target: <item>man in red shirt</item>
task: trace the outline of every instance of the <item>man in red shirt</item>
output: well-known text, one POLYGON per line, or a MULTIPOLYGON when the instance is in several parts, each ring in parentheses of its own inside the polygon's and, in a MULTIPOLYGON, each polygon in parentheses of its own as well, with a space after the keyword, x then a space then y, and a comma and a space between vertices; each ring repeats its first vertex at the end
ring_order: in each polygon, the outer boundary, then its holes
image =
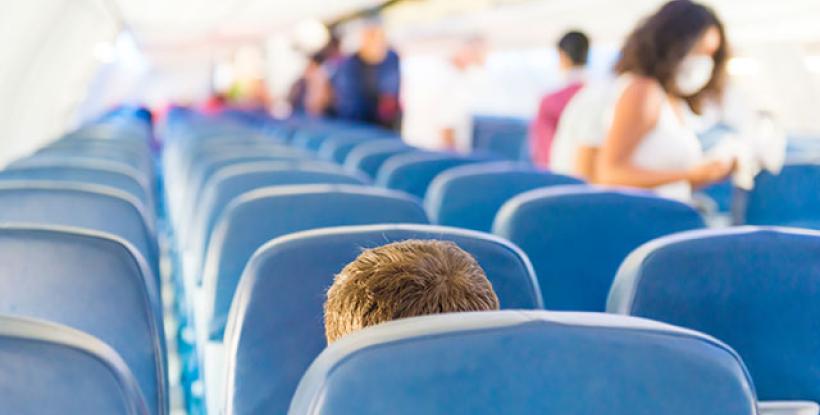
POLYGON ((541 100, 537 114, 530 127, 530 140, 532 159, 537 166, 545 168, 549 167, 551 145, 562 113, 568 102, 583 86, 583 73, 588 59, 589 41, 586 35, 578 31, 572 31, 565 34, 558 42, 558 50, 560 69, 566 74, 568 82, 565 86, 544 96, 541 100))

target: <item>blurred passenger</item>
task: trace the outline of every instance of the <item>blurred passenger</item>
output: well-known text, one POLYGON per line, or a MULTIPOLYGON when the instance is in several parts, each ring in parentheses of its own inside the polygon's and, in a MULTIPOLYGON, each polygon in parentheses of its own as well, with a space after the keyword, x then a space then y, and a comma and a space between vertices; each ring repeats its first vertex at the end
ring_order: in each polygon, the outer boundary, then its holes
POLYGON ((407 240, 386 245, 365 251, 338 274, 327 293, 327 299, 324 306, 326 338, 330 344, 343 336, 366 327, 397 319, 442 313, 497 310, 500 304, 489 280, 475 258, 451 242, 431 240, 407 240))
POLYGON ((542 98, 537 114, 532 123, 530 130, 531 150, 534 163, 542 167, 549 167, 552 143, 560 119, 564 110, 568 103, 583 86, 585 78, 585 68, 588 60, 589 44, 588 38, 584 33, 577 31, 572 31, 565 34, 559 41, 557 45, 560 68, 566 78, 566 85, 559 89, 548 94, 542 98))
POLYGON ((367 20, 360 34, 360 44, 357 52, 343 60, 332 78, 334 110, 337 116, 343 119, 374 124, 393 129, 399 129, 401 120, 401 111, 399 98, 400 84, 400 68, 398 55, 389 47, 383 28, 378 20, 372 18, 367 20))
POLYGON ((731 173, 734 163, 706 159, 691 122, 694 114, 700 113, 705 99, 719 99, 724 85, 728 46, 722 23, 711 9, 688 0, 674 0, 661 7, 657 12, 640 23, 627 39, 615 68, 619 78, 617 82, 621 92, 614 106, 611 126, 600 150, 597 165, 596 179, 602 183, 655 189, 660 195, 690 201, 693 188, 704 186, 723 179, 731 173))
POLYGON ((293 113, 308 115, 319 117, 330 115, 332 94, 329 77, 327 72, 323 65, 326 60, 325 56, 321 52, 311 56, 306 66, 302 76, 295 82, 290 91, 288 98, 293 113))
POLYGON ((228 100, 226 96, 223 92, 215 92, 202 104, 201 110, 206 114, 216 114, 222 111, 228 104, 228 100))
POLYGON ((595 182, 597 157, 601 145, 608 132, 610 124, 612 107, 618 93, 614 80, 610 79, 588 82, 568 103, 559 121, 551 147, 549 169, 555 172, 579 177, 589 182, 595 182))
POLYGON ((486 57, 486 41, 480 37, 472 37, 461 44, 437 76, 436 100, 430 104, 431 117, 434 133, 440 141, 440 148, 446 150, 467 153, 472 150, 473 124, 472 104, 474 91, 476 86, 473 77, 473 70, 484 65, 486 57))
POLYGON ((292 113, 300 115, 306 113, 305 104, 305 99, 307 91, 307 78, 312 71, 318 70, 321 63, 314 59, 318 56, 316 55, 312 55, 306 64, 302 74, 291 86, 289 90, 287 99, 292 113))

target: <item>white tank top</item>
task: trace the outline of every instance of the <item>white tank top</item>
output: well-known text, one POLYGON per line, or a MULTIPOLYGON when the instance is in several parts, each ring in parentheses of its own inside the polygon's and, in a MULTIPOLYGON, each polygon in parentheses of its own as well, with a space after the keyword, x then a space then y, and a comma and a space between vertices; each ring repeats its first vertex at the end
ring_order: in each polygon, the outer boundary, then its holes
MULTIPOLYGON (((689 112, 688 106, 681 99, 681 106, 684 112, 683 121, 677 114, 668 99, 664 99, 660 111, 655 127, 646 134, 635 149, 632 156, 632 162, 635 166, 648 170, 688 170, 700 164, 704 158, 704 154, 700 141, 691 126, 690 118, 695 116, 689 112)), ((679 181, 656 187, 654 191, 662 196, 685 201, 692 201, 692 188, 688 181, 679 181)), ((618 80, 622 92, 631 79, 630 75, 623 75, 618 80)))

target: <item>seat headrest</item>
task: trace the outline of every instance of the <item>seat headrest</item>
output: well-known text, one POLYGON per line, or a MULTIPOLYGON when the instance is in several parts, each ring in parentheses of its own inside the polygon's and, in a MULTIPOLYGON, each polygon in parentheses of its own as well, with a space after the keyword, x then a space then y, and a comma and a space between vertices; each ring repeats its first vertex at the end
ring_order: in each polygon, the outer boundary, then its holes
POLYGON ((739 357, 723 343, 702 334, 646 320, 594 313, 553 313, 541 311, 501 311, 439 315, 399 320, 368 328, 352 334, 329 346, 314 362, 301 381, 290 407, 290 414, 377 414, 488 414, 507 413, 636 415, 641 414, 690 415, 756 415, 756 399, 752 383, 739 357))

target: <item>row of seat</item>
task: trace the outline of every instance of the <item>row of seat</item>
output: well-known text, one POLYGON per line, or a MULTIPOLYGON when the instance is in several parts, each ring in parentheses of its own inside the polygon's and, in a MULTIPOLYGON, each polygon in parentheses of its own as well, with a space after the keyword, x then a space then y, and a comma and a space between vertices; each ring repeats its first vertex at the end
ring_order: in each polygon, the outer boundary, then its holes
MULTIPOLYGON (((409 232, 429 238, 457 239, 452 229, 381 225, 298 232, 319 227, 388 222, 427 222, 423 212, 409 198, 372 188, 320 185, 291 187, 278 180, 241 187, 241 172, 228 187, 253 190, 221 203, 227 207, 198 206, 205 211, 219 212, 213 230, 194 231, 208 246, 202 264, 203 285, 197 296, 205 302, 202 335, 229 348, 206 356, 206 362, 217 356, 227 360, 227 374, 222 375, 220 369, 205 370, 222 378, 209 392, 226 396, 216 398, 216 408, 224 405, 232 413, 251 413, 264 409, 281 413, 287 406, 299 376, 324 345, 321 327, 321 297, 334 273, 355 256, 357 249, 399 239, 409 232), (397 205, 408 207, 405 217, 385 217, 381 210, 402 211, 397 205)), ((493 163, 482 157, 461 157, 419 151, 376 133, 350 148, 343 168, 361 179, 355 164, 368 158, 363 149, 372 149, 378 156, 376 162, 367 165, 378 186, 392 187, 386 178, 408 166, 400 189, 411 195, 424 196, 428 213, 452 209, 454 220, 468 218, 472 211, 481 211, 477 222, 521 246, 535 264, 534 273, 528 265, 509 268, 513 274, 497 271, 504 262, 497 243, 490 254, 472 251, 488 272, 504 308, 535 308, 605 311, 609 290, 621 261, 635 248, 662 235, 705 227, 699 215, 691 207, 644 193, 580 186, 578 180, 537 171, 517 164, 493 163), (450 177, 465 181, 460 193, 452 183, 450 177)), ((336 140, 324 125, 315 136, 309 136, 312 129, 299 125, 292 128, 278 126, 270 141, 307 151, 326 162, 339 161, 339 154, 326 149, 336 140)), ((205 181, 204 192, 217 192, 222 179, 205 181)), ((527 255, 507 243, 518 258, 517 263, 528 264, 527 255)), ((459 244, 470 246, 459 230, 459 244)), ((482 234, 472 234, 472 241, 488 237, 482 234)), ((210 145, 197 138, 194 145, 210 145)), ((231 168, 242 171, 241 162, 231 168)), ((347 136, 342 142, 358 141, 347 136)))
MULTIPOLYGON (((11 166, 41 163, 42 169, 100 163, 100 170, 50 175, 37 168, 8 181, 9 198, 19 195, 26 203, 0 203, 0 214, 17 223, 0 231, 4 259, 3 292, 16 293, 0 313, 42 318, 81 330, 74 339, 21 335, 35 325, 47 331, 49 323, 14 319, 0 336, 0 365, 13 371, 20 345, 33 340, 61 351, 31 354, 43 368, 73 370, 110 374, 90 379, 86 386, 115 391, 98 401, 90 400, 80 413, 164 413, 168 411, 167 349, 163 335, 157 232, 172 240, 182 339, 192 343, 186 371, 204 369, 208 402, 214 413, 357 412, 497 413, 506 412, 588 413, 598 403, 612 413, 756 413, 756 399, 818 400, 817 269, 814 257, 820 235, 810 231, 750 228, 708 231, 691 207, 640 192, 592 188, 572 179, 481 156, 454 156, 411 149, 385 132, 357 126, 294 121, 261 123, 244 117, 207 118, 190 111, 174 111, 161 131, 167 142, 161 170, 164 198, 154 197, 152 162, 145 138, 146 124, 128 113, 106 118, 11 166), (325 349, 321 302, 334 274, 364 248, 407 239, 453 240, 478 259, 498 294, 503 312, 424 317, 368 329, 325 349), (601 311, 646 317, 703 331, 727 344, 696 333, 635 319, 597 313, 569 314, 534 311, 542 308, 601 311), (504 238, 473 230, 428 225, 439 213, 489 229, 504 238), (115 185, 111 171, 136 172, 129 183, 147 184, 142 189, 115 185), (355 167, 369 147, 383 152, 367 164, 374 174, 355 167), (169 226, 156 225, 154 204, 167 207, 169 226), (65 356, 79 350, 92 358, 86 363, 65 356)), ((20 405, 31 404, 32 390, 19 385, 20 405)))
POLYGON ((20 414, 108 413, 127 414, 167 414, 169 410, 168 366, 159 273, 153 163, 149 146, 150 124, 129 109, 112 112, 0 171, 0 256, 4 265, 0 270, 0 290, 4 293, 0 306, 0 386, 3 390, 0 412, 20 414))

